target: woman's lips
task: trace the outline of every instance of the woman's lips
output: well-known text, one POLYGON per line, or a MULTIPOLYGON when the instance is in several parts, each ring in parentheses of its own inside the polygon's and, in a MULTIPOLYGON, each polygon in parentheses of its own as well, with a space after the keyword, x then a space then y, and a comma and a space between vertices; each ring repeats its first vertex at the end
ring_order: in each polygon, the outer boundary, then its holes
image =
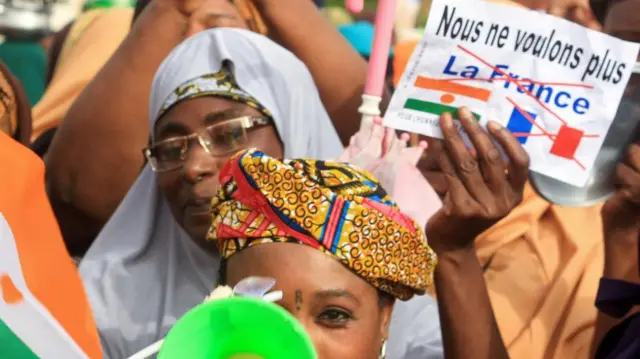
POLYGON ((190 218, 197 219, 204 218, 208 219, 210 215, 210 199, 198 199, 191 201, 185 207, 184 212, 185 218, 190 218))

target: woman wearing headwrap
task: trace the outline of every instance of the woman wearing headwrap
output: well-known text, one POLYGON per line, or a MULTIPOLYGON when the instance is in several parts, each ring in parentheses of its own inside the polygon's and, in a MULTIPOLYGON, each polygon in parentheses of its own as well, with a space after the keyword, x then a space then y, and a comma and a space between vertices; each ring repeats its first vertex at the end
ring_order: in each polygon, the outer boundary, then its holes
MULTIPOLYGON (((285 295, 278 303, 294 315, 306 328, 321 359, 356 358, 422 359, 430 357, 420 344, 420 338, 402 338, 412 342, 411 349, 401 353, 387 351, 387 338, 394 338, 394 328, 388 328, 395 299, 406 300, 417 294, 423 294, 432 281, 436 257, 427 244, 420 226, 400 210, 370 173, 341 163, 300 159, 279 161, 253 149, 236 155, 220 171, 221 189, 211 202, 212 222, 207 239, 217 241, 223 260, 220 280, 233 286, 246 277, 259 276, 275 278, 277 288, 285 295)), ((510 160, 508 175, 500 152, 468 110, 461 109, 457 115, 478 152, 476 160, 461 140, 450 113, 440 117, 445 141, 435 143, 443 152, 440 162, 447 172, 451 188, 441 209, 432 216, 426 227, 430 241, 442 262, 434 272, 446 359, 500 359, 509 358, 497 327, 473 244, 476 236, 508 213, 520 201, 528 170, 528 156, 510 132, 493 122, 488 125, 489 134, 505 151, 510 160)), ((435 318, 414 316, 403 319, 401 326, 432 322, 435 318)), ((402 307, 403 302, 396 301, 396 307, 402 307)))
POLYGON ((31 132, 31 109, 25 94, 19 81, 12 74, 2 61, 0 61, 0 132, 3 132, 24 145, 28 145, 31 132))
MULTIPOLYGON (((416 295, 422 295, 431 284, 436 263, 436 255, 427 244, 423 231, 417 223, 401 212, 375 178, 367 172, 348 165, 335 162, 300 159, 280 161, 254 149, 235 155, 218 174, 225 183, 212 201, 211 208, 213 220, 207 239, 218 244, 222 258, 221 281, 234 285, 247 276, 266 276, 276 279, 277 288, 284 291, 284 299, 278 302, 293 314, 305 326, 321 359, 430 358, 430 352, 421 351, 420 343, 415 343, 412 351, 399 356, 386 343, 387 337, 397 335, 389 326, 395 299, 406 301, 416 295)), ((418 316, 397 324, 410 326, 412 319, 434 323, 438 317, 418 316)))
MULTIPOLYGON (((162 338, 182 314, 205 298, 218 279, 219 255, 204 239, 210 224, 209 203, 219 187, 218 172, 230 156, 242 148, 257 147, 273 156, 327 158, 336 158, 342 150, 339 139, 323 107, 313 81, 306 67, 292 54, 268 39, 248 31, 224 28, 202 32, 180 44, 160 66, 152 85, 150 113, 151 144, 145 151, 148 162, 123 201, 82 260, 80 269, 92 306, 107 358, 123 358, 162 338)), ((439 329, 436 323, 424 323, 415 329, 415 335, 424 338, 422 345, 439 354, 439 329)), ((423 297, 407 303, 403 313, 433 316, 437 309, 432 299, 423 297)), ((406 350, 400 337, 395 350, 406 350)))

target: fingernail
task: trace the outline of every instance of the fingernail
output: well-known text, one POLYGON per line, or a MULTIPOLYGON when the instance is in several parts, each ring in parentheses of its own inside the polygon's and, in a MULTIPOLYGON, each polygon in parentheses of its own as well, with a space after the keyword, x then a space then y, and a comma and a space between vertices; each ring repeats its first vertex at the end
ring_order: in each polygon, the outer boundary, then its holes
POLYGON ((467 118, 465 119, 469 119, 472 117, 472 113, 465 107, 463 107, 459 109, 459 113, 460 117, 467 118))
POLYGON ((423 140, 419 142, 419 147, 420 147, 425 150, 428 148, 428 142, 423 140))
POLYGON ((453 126, 453 121, 451 115, 448 113, 444 113, 442 116, 442 126, 448 129, 452 128, 453 126))
POLYGON ((400 138, 404 141, 409 141, 411 137, 408 133, 405 132, 401 134, 400 138))
POLYGON ((501 124, 495 121, 491 120, 490 120, 487 125, 487 128, 491 130, 496 131, 500 130, 503 128, 501 124))

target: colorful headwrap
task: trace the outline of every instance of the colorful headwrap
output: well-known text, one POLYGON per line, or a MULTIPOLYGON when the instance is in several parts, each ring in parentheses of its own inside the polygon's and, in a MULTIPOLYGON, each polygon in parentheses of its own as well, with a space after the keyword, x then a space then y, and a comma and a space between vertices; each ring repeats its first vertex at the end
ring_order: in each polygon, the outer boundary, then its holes
POLYGON ((258 244, 280 242, 297 242, 316 248, 333 257, 377 288, 403 300, 409 299, 415 294, 422 294, 432 282, 433 272, 437 261, 435 254, 427 244, 425 234, 414 221, 402 213, 373 176, 367 172, 343 163, 300 159, 280 161, 255 150, 248 150, 233 157, 220 172, 222 187, 217 196, 212 200, 211 209, 213 219, 207 240, 218 240, 221 256, 226 259, 241 250, 258 244))
POLYGON ((180 102, 194 98, 206 96, 214 96, 226 98, 235 101, 244 103, 256 109, 268 117, 271 117, 271 113, 252 96, 240 88, 232 73, 229 62, 223 62, 222 67, 218 72, 201 76, 187 81, 176 88, 173 92, 165 101, 158 115, 160 117, 173 106, 180 102))
POLYGON ((6 75, 0 70, 0 132, 3 132, 13 137, 17 130, 18 124, 18 118, 16 98, 14 91, 6 75))

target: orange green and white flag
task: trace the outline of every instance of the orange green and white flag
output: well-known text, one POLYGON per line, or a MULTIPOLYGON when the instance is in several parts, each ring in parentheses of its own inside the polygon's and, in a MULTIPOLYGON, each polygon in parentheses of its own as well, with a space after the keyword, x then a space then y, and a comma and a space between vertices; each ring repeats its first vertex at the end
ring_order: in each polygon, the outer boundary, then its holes
MULTIPOLYGON (((413 86, 417 89, 416 96, 411 96, 407 98, 404 104, 404 109, 417 111, 432 115, 438 116, 445 112, 455 113, 460 106, 469 106, 473 101, 483 105, 488 101, 491 95, 491 91, 487 89, 473 86, 446 79, 436 79, 423 76, 417 76, 413 86)), ((481 117, 478 113, 472 112, 477 119, 481 117)))
POLYGON ((47 198, 44 185, 44 164, 34 153, 0 132, 0 170, 3 174, 0 178, 0 359, 60 358, 69 359, 102 359, 102 354, 99 338, 81 280, 73 262, 67 252, 55 218, 47 198))

